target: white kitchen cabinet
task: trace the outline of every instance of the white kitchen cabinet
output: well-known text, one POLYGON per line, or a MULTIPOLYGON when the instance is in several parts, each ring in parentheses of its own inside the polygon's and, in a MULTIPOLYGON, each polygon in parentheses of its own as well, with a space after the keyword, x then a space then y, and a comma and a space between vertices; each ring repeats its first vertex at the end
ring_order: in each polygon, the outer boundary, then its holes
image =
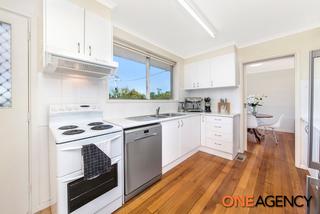
POLYGON ((210 78, 214 87, 229 87, 238 85, 238 78, 236 70, 236 58, 235 53, 232 53, 228 54, 216 57, 215 58, 211 60, 211 76, 210 78))
POLYGON ((49 53, 96 63, 107 64, 112 61, 112 26, 110 21, 106 18, 94 13, 87 9, 83 8, 69 0, 46 0, 44 4, 44 19, 45 51, 49 53))
POLYGON ((196 83, 195 78, 197 71, 197 64, 195 63, 188 63, 190 64, 186 64, 184 68, 184 88, 187 89, 195 89, 196 87, 196 83))
POLYGON ((239 80, 237 71, 236 66, 236 57, 235 53, 224 54, 226 55, 217 56, 212 58, 185 64, 184 78, 185 90, 192 90, 208 88, 212 88, 229 87, 236 86, 239 84, 238 80, 239 80))
POLYGON ((177 160, 187 154, 191 152, 200 146, 200 115, 195 115, 189 117, 172 120, 170 121, 162 122, 162 166, 164 167, 177 160))
POLYGON ((58 54, 77 58, 79 56, 84 54, 84 9, 77 5, 69 1, 63 0, 47 0, 43 3, 45 4, 44 10, 45 22, 45 45, 46 51, 58 54))
POLYGON ((209 88, 210 86, 210 79, 207 77, 210 77, 210 67, 211 65, 209 60, 202 60, 202 61, 191 63, 186 64, 185 67, 185 72, 184 83, 185 89, 198 89, 209 88))
POLYGON ((162 166, 165 166, 175 160, 178 159, 181 153, 180 136, 180 120, 173 120, 171 121, 164 122, 160 125, 162 125, 162 166))
POLYGON ((110 50, 112 49, 111 44, 112 37, 112 32, 111 25, 110 21, 89 11, 85 11, 85 56, 89 58, 94 61, 105 63, 112 58, 111 54, 112 54, 110 50))
POLYGON ((190 152, 200 146, 200 116, 194 116, 196 117, 191 117, 181 120, 181 149, 182 155, 186 154, 189 152, 190 152))
POLYGON ((240 140, 239 129, 240 124, 238 115, 230 116, 230 117, 211 115, 205 115, 202 124, 201 128, 201 132, 204 136, 202 138, 202 148, 199 150, 212 154, 228 159, 234 159, 237 154, 239 150, 239 144, 240 140))

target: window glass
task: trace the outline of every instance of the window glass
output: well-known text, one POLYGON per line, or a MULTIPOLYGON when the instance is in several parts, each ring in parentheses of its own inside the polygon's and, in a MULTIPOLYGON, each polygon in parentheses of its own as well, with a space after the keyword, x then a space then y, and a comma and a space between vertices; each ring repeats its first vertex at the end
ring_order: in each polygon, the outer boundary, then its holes
POLYGON ((172 75, 174 62, 149 53, 141 49, 137 49, 137 47, 129 46, 115 43, 114 48, 114 61, 118 62, 119 66, 115 74, 109 77, 109 98, 112 99, 172 99, 172 75))
POLYGON ((12 89, 11 80, 11 25, 4 23, 0 22, 0 107, 11 107, 12 103, 12 98, 11 87, 12 89))
POLYGON ((141 62, 136 61, 118 56, 114 56, 114 61, 118 62, 119 66, 117 71, 115 75, 109 79, 109 98, 114 99, 146 99, 146 64, 141 62))
POLYGON ((150 99, 170 99, 172 98, 171 89, 171 71, 160 68, 154 66, 150 66, 150 99))

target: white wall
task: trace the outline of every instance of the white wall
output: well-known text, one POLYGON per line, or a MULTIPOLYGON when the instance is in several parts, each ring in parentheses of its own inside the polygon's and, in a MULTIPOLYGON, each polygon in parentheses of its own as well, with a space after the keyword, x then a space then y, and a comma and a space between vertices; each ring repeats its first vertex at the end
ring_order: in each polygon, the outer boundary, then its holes
POLYGON ((287 70, 283 70, 267 72, 262 72, 248 73, 246 77, 247 77, 247 95, 264 95, 268 97, 264 99, 264 105, 258 108, 258 113, 264 113, 273 115, 275 117, 272 119, 263 119, 263 121, 267 123, 271 123, 277 119, 282 114, 284 114, 284 118, 278 131, 294 133, 295 129, 295 76, 294 69, 287 70))

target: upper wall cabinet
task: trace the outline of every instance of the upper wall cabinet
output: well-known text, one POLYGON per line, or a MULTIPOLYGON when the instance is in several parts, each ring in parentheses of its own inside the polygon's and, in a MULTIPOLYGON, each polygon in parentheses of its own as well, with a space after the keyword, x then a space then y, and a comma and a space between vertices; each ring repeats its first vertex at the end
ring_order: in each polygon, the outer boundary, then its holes
POLYGON ((234 52, 229 54, 223 55, 212 58, 194 62, 185 65, 184 79, 184 85, 186 90, 191 90, 208 88, 229 87, 238 86, 238 78, 236 66, 236 57, 234 52))
POLYGON ((89 61, 100 63, 107 63, 112 61, 112 26, 111 21, 75 4, 68 0, 46 0, 44 8, 45 13, 44 18, 45 51, 53 54, 89 61))

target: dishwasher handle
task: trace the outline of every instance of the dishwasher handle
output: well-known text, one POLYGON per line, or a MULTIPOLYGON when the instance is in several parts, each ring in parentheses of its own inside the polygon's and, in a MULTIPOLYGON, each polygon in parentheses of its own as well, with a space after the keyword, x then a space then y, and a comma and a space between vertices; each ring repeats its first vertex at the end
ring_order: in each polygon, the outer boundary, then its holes
POLYGON ((153 134, 146 135, 142 137, 136 138, 133 140, 136 141, 140 140, 151 137, 158 135, 158 133, 151 133, 153 134))

